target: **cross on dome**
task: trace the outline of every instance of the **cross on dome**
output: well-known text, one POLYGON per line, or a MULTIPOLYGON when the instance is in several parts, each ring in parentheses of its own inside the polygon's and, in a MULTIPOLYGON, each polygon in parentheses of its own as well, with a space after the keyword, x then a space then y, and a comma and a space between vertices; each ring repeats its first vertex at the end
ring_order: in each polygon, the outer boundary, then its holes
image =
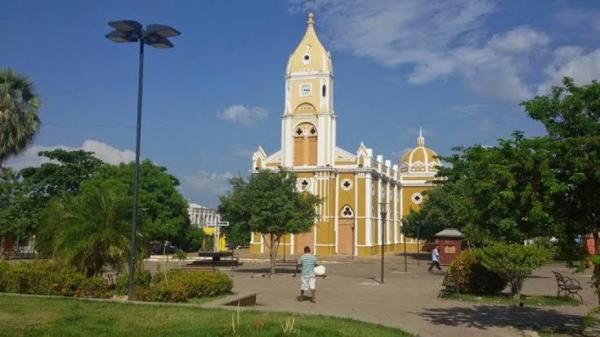
POLYGON ((420 126, 419 131, 419 136, 417 138, 417 146, 425 146, 425 138, 424 138, 422 133, 422 129, 420 126))

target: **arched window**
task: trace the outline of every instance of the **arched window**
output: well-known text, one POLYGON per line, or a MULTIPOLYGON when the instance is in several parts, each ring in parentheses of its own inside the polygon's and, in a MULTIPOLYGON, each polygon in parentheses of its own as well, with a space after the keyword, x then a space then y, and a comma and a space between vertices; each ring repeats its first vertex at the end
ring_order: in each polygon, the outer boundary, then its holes
POLYGON ((326 85, 323 85, 322 88, 322 97, 326 97, 326 85))
POLYGON ((305 165, 316 165, 317 159, 317 135, 318 131, 314 125, 308 122, 304 122, 296 127, 295 134, 293 138, 293 158, 294 165, 304 166, 305 165))

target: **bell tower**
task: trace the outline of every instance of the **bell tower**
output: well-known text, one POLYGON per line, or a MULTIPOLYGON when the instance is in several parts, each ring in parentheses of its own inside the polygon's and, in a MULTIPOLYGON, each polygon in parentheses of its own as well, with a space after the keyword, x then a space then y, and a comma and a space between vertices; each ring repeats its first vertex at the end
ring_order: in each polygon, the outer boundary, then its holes
POLYGON ((288 60, 285 76, 285 105, 282 120, 282 165, 286 167, 307 166, 333 166, 335 149, 335 116, 333 108, 333 82, 334 77, 330 52, 326 50, 320 41, 315 30, 314 13, 308 13, 307 26, 304 36, 288 60))

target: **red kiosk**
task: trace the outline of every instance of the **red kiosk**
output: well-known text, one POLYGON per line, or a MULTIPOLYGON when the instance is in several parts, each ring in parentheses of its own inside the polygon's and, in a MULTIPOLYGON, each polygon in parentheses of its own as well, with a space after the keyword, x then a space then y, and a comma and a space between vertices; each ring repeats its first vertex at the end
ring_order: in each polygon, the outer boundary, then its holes
POLYGON ((440 264, 443 265, 449 265, 454 259, 461 251, 462 247, 462 243, 464 236, 461 232, 456 229, 448 228, 439 232, 435 235, 436 243, 439 244, 440 264))

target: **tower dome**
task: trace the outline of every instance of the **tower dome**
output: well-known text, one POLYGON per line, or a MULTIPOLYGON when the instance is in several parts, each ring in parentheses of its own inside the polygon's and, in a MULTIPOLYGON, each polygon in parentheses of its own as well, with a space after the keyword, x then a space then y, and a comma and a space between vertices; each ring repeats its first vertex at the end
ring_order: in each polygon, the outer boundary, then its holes
POLYGON ((437 172, 437 166, 441 166, 441 163, 436 152, 429 148, 425 147, 425 140, 422 134, 422 130, 420 129, 416 147, 410 150, 406 151, 402 157, 400 164, 400 172, 406 174, 412 174, 427 175, 434 176, 437 172))

